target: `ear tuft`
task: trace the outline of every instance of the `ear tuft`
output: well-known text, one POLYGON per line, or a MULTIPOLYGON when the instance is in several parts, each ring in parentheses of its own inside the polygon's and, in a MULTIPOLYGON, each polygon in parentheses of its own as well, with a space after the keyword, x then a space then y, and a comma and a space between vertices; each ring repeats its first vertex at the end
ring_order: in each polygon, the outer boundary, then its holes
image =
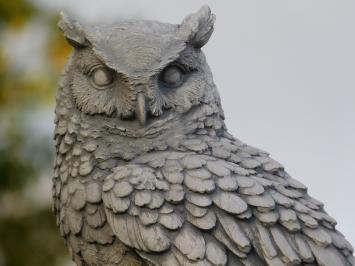
POLYGON ((181 29, 183 35, 187 36, 187 42, 196 48, 200 48, 204 46, 208 41, 213 33, 215 20, 216 18, 214 14, 212 14, 210 9, 207 5, 203 5, 199 11, 193 14, 188 15, 183 21, 180 26, 180 31, 181 29))
POLYGON ((64 35, 67 40, 73 47, 78 48, 82 48, 88 46, 89 42, 86 38, 85 33, 81 25, 76 21, 71 18, 66 14, 62 11, 60 14, 60 19, 58 23, 58 27, 63 31, 64 35))

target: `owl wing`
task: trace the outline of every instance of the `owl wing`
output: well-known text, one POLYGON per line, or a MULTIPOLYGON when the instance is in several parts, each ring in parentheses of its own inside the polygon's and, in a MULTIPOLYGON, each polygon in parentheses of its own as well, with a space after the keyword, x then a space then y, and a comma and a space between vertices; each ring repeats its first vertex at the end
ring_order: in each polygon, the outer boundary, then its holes
POLYGON ((184 152, 164 152, 148 154, 140 157, 132 165, 117 167, 106 179, 103 185, 103 200, 108 221, 115 235, 126 245, 133 248, 144 258, 156 265, 313 265, 355 265, 352 255, 353 248, 335 228, 336 221, 323 211, 323 204, 309 196, 304 185, 288 176, 281 165, 269 157, 266 153, 237 141, 226 139, 216 142, 209 140, 190 140, 186 142, 184 152))

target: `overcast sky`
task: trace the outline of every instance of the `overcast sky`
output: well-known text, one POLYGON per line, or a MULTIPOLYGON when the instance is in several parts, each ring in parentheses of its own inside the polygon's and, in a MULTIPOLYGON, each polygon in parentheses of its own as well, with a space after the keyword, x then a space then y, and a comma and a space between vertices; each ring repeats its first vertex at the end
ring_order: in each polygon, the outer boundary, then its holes
POLYGON ((213 72, 215 81, 219 89, 226 116, 226 123, 233 135, 250 144, 268 151, 276 159, 285 165, 289 173, 295 178, 300 180, 308 186, 310 194, 324 202, 329 213, 339 221, 338 229, 346 235, 349 241, 355 244, 355 217, 353 205, 355 201, 355 28, 355 1, 332 0, 300 0, 296 1, 282 0, 277 1, 271 0, 250 1, 182 0, 127 1, 112 0, 58 1, 34 0, 44 8, 57 12, 64 10, 81 20, 92 22, 113 20, 124 17, 129 18, 143 18, 178 23, 189 13, 194 12, 204 3, 208 3, 217 17, 215 32, 209 43, 204 49, 213 72))

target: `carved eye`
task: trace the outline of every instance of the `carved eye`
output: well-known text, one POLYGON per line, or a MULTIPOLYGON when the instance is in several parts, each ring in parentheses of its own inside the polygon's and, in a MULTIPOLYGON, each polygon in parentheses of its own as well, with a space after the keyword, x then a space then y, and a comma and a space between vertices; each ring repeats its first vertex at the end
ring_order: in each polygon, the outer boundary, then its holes
POLYGON ((92 80, 95 85, 100 89, 104 89, 103 87, 110 85, 113 81, 113 75, 112 71, 104 67, 99 67, 95 69, 94 69, 92 73, 92 80))
POLYGON ((176 87, 180 86, 184 81, 184 71, 180 66, 174 65, 172 65, 167 67, 162 71, 161 76, 161 80, 165 86, 173 88, 176 87))

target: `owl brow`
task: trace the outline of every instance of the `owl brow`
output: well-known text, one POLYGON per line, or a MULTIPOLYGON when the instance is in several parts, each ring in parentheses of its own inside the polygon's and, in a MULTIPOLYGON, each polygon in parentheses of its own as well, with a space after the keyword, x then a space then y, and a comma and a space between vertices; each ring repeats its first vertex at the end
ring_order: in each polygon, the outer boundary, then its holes
POLYGON ((183 57, 180 57, 178 58, 174 61, 168 64, 167 66, 176 65, 180 66, 185 70, 188 72, 193 72, 198 70, 197 66, 193 65, 194 64, 189 64, 189 62, 185 61, 183 57))
POLYGON ((98 68, 99 67, 105 67, 109 69, 112 69, 107 66, 107 65, 102 62, 93 62, 89 63, 86 63, 82 65, 82 70, 84 75, 90 75, 94 69, 98 68))

